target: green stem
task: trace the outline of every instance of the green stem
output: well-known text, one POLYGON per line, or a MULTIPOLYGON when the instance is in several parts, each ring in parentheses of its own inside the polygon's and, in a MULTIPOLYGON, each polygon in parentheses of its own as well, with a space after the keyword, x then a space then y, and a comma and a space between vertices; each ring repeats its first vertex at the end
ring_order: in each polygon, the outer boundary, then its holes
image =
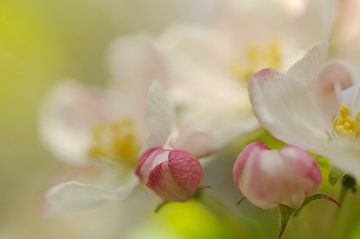
MULTIPOLYGON (((345 175, 342 177, 341 192, 340 190, 339 201, 342 205, 349 191, 354 191, 356 186, 356 180, 352 177, 349 175, 345 175)), ((336 234, 336 230, 338 227, 338 219, 340 216, 340 208, 337 208, 335 211, 330 224, 331 226, 329 230, 329 238, 339 236, 336 234)))

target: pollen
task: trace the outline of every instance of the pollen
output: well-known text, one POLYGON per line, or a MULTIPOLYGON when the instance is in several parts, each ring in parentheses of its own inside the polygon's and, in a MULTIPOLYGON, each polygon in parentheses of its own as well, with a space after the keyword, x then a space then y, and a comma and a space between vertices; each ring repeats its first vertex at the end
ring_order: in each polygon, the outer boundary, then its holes
POLYGON ((132 166, 135 164, 140 148, 140 141, 136 132, 135 122, 129 118, 125 118, 117 121, 106 123, 101 124, 94 128, 92 135, 92 145, 88 151, 89 157, 96 159, 110 160, 126 166, 132 166))
POLYGON ((343 104, 340 109, 339 115, 334 118, 333 122, 333 126, 334 132, 338 135, 344 135, 353 136, 357 137, 360 136, 360 113, 359 113, 353 118, 350 113, 350 108, 345 104, 343 104))
POLYGON ((241 61, 237 61, 230 65, 230 71, 232 75, 246 83, 251 74, 263 68, 269 67, 271 68, 278 69, 281 65, 281 46, 278 40, 273 39, 262 45, 253 45, 249 46, 244 49, 243 56, 241 61))

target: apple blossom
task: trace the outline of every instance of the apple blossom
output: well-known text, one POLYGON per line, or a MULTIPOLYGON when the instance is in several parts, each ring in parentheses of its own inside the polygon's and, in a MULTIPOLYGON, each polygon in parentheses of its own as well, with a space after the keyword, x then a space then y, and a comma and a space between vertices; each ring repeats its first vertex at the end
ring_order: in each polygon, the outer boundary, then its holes
POLYGON ((278 150, 272 150, 260 142, 254 142, 246 146, 238 157, 233 168, 233 177, 235 185, 239 188, 243 195, 247 199, 252 203, 257 206, 264 209, 270 209, 280 205, 285 205, 291 208, 298 209, 303 203, 306 197, 315 193, 319 187, 322 180, 320 170, 315 160, 306 152, 295 146, 286 146, 278 150))
POLYGON ((332 21, 332 9, 334 5, 333 1, 312 1, 307 4, 306 11, 300 16, 295 17, 287 14, 280 1, 248 1, 226 0, 217 2, 216 16, 212 19, 212 23, 207 25, 183 24, 168 26, 155 41, 158 50, 167 63, 169 73, 173 80, 170 92, 182 113, 179 118, 194 117, 207 119, 206 124, 213 126, 208 128, 208 133, 214 131, 213 144, 223 145, 255 129, 258 125, 251 111, 251 107, 248 99, 247 80, 252 73, 264 67, 272 67, 278 69, 284 69, 298 57, 309 45, 313 45, 318 39, 328 36, 332 21), (309 29, 309 21, 313 27, 309 29))
POLYGON ((276 137, 285 142, 327 157, 334 165, 358 178, 360 177, 360 149, 358 141, 359 129, 358 113, 360 109, 360 97, 359 90, 355 93, 351 107, 341 100, 341 93, 352 85, 352 75, 346 66, 339 62, 326 63, 327 49, 327 42, 320 42, 299 61, 292 66, 285 75, 272 69, 264 69, 252 76, 249 86, 249 91, 254 113, 263 127, 267 129, 276 137))
MULTIPOLYGON (((58 184, 48 191, 48 200, 54 208, 67 210, 86 209, 110 201, 118 200, 127 196, 135 187, 138 183, 137 177, 132 174, 132 170, 135 164, 145 138, 143 118, 143 106, 145 99, 144 93, 152 80, 160 76, 162 64, 148 37, 142 33, 124 38, 116 43, 119 64, 116 69, 122 72, 121 76, 115 75, 108 87, 101 88, 93 86, 86 86, 74 81, 64 81, 57 84, 47 95, 41 109, 39 129, 43 140, 58 159, 74 165, 95 163, 109 165, 118 168, 118 179, 102 181, 90 180, 91 183, 72 181, 58 184), (114 87, 122 82, 124 88, 114 87), (125 179, 119 185, 119 178, 125 179)), ((99 167, 104 169, 102 174, 108 174, 109 167, 99 167)))
POLYGON ((340 0, 338 3, 338 9, 336 21, 334 24, 332 37, 333 43, 332 47, 335 54, 355 62, 355 63, 359 64, 357 58, 359 51, 359 47, 356 43, 360 40, 360 30, 358 26, 360 19, 360 2, 357 0, 340 0))

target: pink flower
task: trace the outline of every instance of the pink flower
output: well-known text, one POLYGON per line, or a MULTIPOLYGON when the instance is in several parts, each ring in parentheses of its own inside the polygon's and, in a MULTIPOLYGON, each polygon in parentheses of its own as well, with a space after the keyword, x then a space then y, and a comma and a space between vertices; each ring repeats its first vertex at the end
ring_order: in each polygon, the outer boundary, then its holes
POLYGON ((143 154, 136 167, 136 174, 147 187, 165 201, 185 201, 191 198, 195 192, 199 189, 203 174, 203 170, 197 158, 193 155, 187 152, 178 150, 169 150, 161 148, 151 148, 143 154))
POLYGON ((307 196, 315 193, 322 181, 320 170, 314 159, 304 151, 297 147, 288 145, 278 150, 272 150, 260 142, 253 142, 246 147, 236 160, 233 170, 233 179, 235 184, 246 198, 252 203, 257 206, 264 209, 270 209, 282 204, 296 209, 300 207, 307 196))

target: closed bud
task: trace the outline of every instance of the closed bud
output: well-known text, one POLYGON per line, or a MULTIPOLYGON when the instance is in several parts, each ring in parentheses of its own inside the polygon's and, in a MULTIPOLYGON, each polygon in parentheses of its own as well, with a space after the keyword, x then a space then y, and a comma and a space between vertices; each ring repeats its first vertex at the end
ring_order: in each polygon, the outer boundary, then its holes
POLYGON ((203 170, 201 165, 196 157, 188 152, 177 150, 171 150, 160 148, 151 148, 142 155, 136 166, 136 174, 147 187, 165 201, 184 201, 188 200, 198 191, 203 175, 203 170))
POLYGON ((235 184, 246 198, 252 203, 257 206, 264 209, 270 209, 276 207, 280 204, 296 209, 302 205, 307 196, 315 193, 322 182, 320 170, 315 160, 309 154, 297 147, 293 146, 286 146, 278 150, 271 150, 260 142, 255 142, 248 145, 238 157, 233 168, 233 179, 235 184))

